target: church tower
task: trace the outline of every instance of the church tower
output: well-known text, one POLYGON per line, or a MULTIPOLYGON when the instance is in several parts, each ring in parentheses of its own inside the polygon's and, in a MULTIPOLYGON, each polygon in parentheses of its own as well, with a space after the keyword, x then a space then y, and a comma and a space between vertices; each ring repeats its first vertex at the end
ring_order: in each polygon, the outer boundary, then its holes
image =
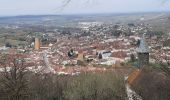
POLYGON ((145 35, 144 33, 143 36, 140 41, 139 47, 137 48, 138 60, 138 64, 139 68, 141 68, 148 65, 149 63, 149 48, 147 42, 146 44, 145 35))

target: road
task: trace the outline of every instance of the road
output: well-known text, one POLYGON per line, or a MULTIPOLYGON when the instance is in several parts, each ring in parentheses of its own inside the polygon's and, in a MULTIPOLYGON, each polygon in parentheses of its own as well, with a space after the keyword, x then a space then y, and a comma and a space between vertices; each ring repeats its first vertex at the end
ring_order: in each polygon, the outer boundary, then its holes
MULTIPOLYGON (((129 84, 127 82, 125 85, 128 98, 128 100, 142 100, 142 99, 136 92, 131 89, 129 84)), ((129 78, 127 77, 125 77, 125 80, 129 78)))
POLYGON ((47 73, 51 73, 55 74, 56 72, 55 71, 50 65, 47 55, 47 51, 44 51, 43 54, 43 58, 45 65, 43 69, 44 72, 47 73))

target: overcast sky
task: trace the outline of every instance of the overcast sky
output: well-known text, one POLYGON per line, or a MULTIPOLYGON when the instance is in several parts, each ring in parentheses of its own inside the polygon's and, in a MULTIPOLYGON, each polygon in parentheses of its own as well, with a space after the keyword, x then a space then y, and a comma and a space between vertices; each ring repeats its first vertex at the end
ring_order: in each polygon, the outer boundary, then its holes
POLYGON ((50 14, 69 14, 96 13, 124 13, 141 12, 160 11, 170 11, 170 3, 169 1, 164 4, 161 2, 164 1, 166 0, 90 0, 92 1, 88 0, 90 2, 85 2, 87 0, 71 0, 73 1, 66 6, 64 7, 60 7, 63 5, 62 0, 0 0, 0 16, 21 15, 31 15, 50 14))

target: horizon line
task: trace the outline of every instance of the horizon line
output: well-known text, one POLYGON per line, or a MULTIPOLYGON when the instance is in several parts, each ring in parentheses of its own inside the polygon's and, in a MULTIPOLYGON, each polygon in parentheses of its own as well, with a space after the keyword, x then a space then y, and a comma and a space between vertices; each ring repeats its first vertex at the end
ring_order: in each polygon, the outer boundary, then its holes
POLYGON ((0 15, 0 18, 7 17, 18 17, 22 16, 20 17, 25 16, 72 16, 75 15, 73 16, 86 15, 103 15, 116 14, 114 15, 123 14, 121 15, 126 14, 124 15, 129 14, 145 14, 149 13, 147 14, 152 13, 170 13, 170 11, 145 11, 141 12, 110 12, 96 13, 70 13, 56 14, 25 14, 11 15, 0 15))

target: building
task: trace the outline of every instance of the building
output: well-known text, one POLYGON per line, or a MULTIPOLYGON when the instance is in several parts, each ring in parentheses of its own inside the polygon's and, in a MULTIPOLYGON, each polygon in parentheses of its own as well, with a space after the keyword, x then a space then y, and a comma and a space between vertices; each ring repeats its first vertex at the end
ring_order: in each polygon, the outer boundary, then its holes
POLYGON ((138 60, 138 67, 140 68, 145 66, 149 64, 149 49, 148 44, 147 44, 145 39, 145 35, 144 34, 142 38, 141 38, 139 47, 137 48, 138 60))
POLYGON ((82 51, 78 53, 78 55, 77 60, 82 61, 84 61, 84 53, 82 51))
POLYGON ((97 54, 98 58, 105 59, 111 56, 112 54, 112 52, 111 51, 101 50, 96 52, 98 53, 97 54))
POLYGON ((40 48, 40 42, 39 38, 35 38, 35 43, 34 47, 35 45, 35 50, 39 50, 40 48))
POLYGON ((80 51, 78 54, 77 60, 77 64, 80 65, 82 65, 84 62, 84 56, 85 58, 83 51, 80 51))

